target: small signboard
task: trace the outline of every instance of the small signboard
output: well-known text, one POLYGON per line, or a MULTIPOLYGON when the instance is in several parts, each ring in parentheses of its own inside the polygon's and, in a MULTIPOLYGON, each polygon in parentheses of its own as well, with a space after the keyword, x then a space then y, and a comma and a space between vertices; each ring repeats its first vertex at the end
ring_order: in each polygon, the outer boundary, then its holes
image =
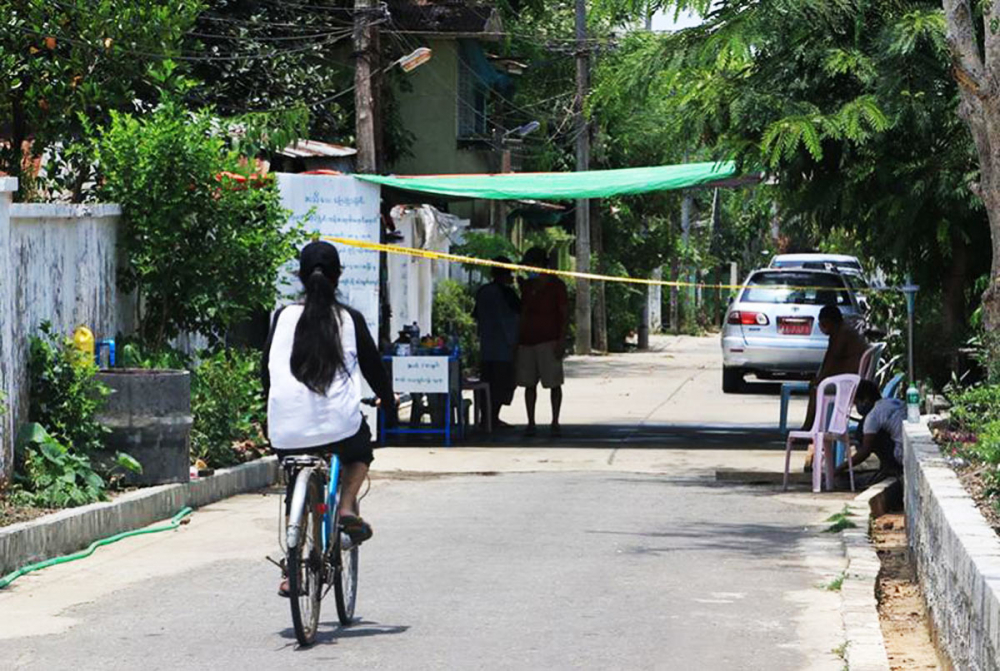
POLYGON ((449 356, 401 356, 392 358, 393 391, 398 392, 421 393, 449 393, 449 356))

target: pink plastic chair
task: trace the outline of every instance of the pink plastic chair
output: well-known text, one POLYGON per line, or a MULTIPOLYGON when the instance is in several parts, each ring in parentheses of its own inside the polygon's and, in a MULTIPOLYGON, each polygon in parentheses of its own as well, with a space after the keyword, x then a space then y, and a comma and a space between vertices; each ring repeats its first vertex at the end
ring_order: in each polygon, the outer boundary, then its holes
POLYGON ((855 489, 850 450, 849 419, 855 393, 861 378, 856 374, 841 374, 824 379, 817 387, 817 408, 813 425, 809 431, 790 431, 787 437, 783 489, 787 491, 792 443, 796 440, 810 440, 815 447, 813 463, 813 492, 820 492, 822 488, 821 464, 826 477, 827 490, 833 489, 835 450, 832 445, 841 440, 847 446, 846 455, 850 477, 851 491, 855 489))

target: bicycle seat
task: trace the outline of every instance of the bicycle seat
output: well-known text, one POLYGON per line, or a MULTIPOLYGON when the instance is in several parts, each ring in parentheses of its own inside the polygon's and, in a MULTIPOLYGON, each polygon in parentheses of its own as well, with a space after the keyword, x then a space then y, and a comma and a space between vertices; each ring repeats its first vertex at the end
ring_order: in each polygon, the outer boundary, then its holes
POLYGON ((303 454, 299 455, 288 455, 281 458, 281 465, 286 468, 297 467, 301 468, 317 466, 323 463, 322 457, 318 455, 303 454))

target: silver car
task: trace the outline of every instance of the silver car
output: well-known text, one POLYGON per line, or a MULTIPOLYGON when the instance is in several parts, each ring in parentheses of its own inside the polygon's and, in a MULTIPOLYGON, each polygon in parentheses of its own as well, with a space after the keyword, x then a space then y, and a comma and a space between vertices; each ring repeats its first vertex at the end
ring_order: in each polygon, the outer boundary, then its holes
POLYGON ((766 379, 777 377, 808 378, 815 374, 822 362, 829 338, 820 331, 818 321, 819 312, 826 305, 836 305, 848 320, 861 318, 861 311, 853 288, 839 272, 797 268, 757 270, 751 274, 728 309, 721 339, 723 355, 723 390, 729 394, 742 390, 745 375, 749 372, 766 379))

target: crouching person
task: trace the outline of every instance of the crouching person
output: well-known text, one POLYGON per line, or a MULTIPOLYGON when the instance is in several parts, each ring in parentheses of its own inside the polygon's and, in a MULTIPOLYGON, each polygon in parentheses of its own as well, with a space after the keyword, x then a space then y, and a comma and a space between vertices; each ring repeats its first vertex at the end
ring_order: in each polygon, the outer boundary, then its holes
MULTIPOLYGON (((879 468, 869 484, 873 484, 886 478, 902 474, 903 446, 903 423, 906 417, 906 405, 902 400, 893 398, 883 398, 876 384, 870 380, 861 380, 855 395, 855 406, 862 418, 859 428, 859 446, 856 452, 851 458, 853 467, 860 466, 870 455, 875 454, 879 461, 879 468)), ((847 469, 846 461, 840 468, 841 473, 847 469)))

